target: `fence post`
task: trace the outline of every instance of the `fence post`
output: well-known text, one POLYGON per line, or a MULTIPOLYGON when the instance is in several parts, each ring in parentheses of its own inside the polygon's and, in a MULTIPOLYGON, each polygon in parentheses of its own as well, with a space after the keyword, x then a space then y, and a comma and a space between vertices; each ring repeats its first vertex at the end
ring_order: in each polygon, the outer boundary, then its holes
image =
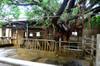
POLYGON ((94 43, 95 39, 95 38, 92 34, 91 41, 91 53, 90 58, 91 58, 90 62, 90 66, 94 66, 94 61, 95 63, 94 58, 94 47, 95 41, 94 43))
POLYGON ((60 37, 59 40, 59 49, 57 50, 61 51, 61 41, 62 41, 60 37))
POLYGON ((82 48, 84 51, 85 47, 86 39, 85 41, 86 36, 85 34, 82 38, 82 48))
POLYGON ((97 39, 96 52, 96 66, 100 66, 100 34, 97 34, 97 39))
POLYGON ((91 53, 92 57, 94 53, 94 47, 95 41, 94 43, 95 39, 94 34, 92 37, 92 42, 91 49, 91 53))

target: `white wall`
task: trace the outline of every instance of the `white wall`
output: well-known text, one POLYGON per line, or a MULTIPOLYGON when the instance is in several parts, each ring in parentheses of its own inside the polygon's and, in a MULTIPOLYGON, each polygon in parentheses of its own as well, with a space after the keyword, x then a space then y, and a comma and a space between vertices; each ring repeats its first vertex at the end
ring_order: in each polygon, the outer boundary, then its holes
POLYGON ((5 37, 11 37, 11 29, 10 28, 6 28, 6 29, 5 33, 6 31, 5 37))

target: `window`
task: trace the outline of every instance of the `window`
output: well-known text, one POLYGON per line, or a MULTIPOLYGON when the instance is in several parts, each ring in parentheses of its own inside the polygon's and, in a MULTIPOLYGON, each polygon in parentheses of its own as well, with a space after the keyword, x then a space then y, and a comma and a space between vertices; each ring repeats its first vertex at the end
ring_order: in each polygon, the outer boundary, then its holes
POLYGON ((40 32, 36 32, 36 37, 40 37, 40 32))
POLYGON ((33 33, 31 33, 30 32, 29 37, 33 37, 33 33))
POLYGON ((76 32, 72 32, 73 37, 74 36, 77 36, 79 34, 76 32))

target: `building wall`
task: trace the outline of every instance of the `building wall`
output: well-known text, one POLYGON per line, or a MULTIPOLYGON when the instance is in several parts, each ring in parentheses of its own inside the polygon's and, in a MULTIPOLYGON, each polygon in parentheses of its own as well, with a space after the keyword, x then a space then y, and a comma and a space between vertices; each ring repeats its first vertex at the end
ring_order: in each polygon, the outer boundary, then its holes
POLYGON ((22 43, 24 32, 23 30, 16 30, 16 32, 13 32, 13 36, 16 37, 12 39, 14 40, 12 41, 15 46, 17 46, 21 44, 22 44, 22 43))
POLYGON ((2 28, 0 28, 0 37, 2 37, 2 28))

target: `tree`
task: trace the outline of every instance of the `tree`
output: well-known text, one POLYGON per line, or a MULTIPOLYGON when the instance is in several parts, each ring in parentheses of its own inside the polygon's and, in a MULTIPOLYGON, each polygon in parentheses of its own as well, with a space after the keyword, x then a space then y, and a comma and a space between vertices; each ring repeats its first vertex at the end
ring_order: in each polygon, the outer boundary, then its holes
POLYGON ((28 19, 32 19, 38 22, 36 24, 41 24, 42 23, 42 25, 44 25, 45 27, 47 27, 52 24, 50 22, 49 16, 52 16, 58 10, 60 4, 58 3, 58 0, 42 0, 38 2, 36 1, 35 4, 32 6, 32 9, 30 11, 26 11, 26 14, 28 16, 28 19), (37 17, 37 19, 35 19, 35 17, 37 17), (38 8, 36 9, 36 7, 38 8), (51 5, 54 4, 54 5, 51 5), (34 19, 33 19, 34 18, 34 19), (41 20, 42 19, 42 20, 41 20))
POLYGON ((0 15, 1 19, 7 19, 5 20, 14 19, 18 19, 18 18, 20 14, 19 8, 15 5, 11 5, 10 3, 12 2, 9 0, 2 0, 0 3, 0 15))
POLYGON ((6 15, 10 15, 9 14, 16 18, 20 15, 20 10, 19 12, 18 6, 26 6, 24 7, 30 6, 31 9, 26 10, 26 15, 28 18, 28 20, 35 20, 36 22, 36 24, 41 24, 47 26, 51 25, 51 23, 55 25, 58 30, 59 32, 59 30, 63 32, 62 33, 68 34, 65 32, 70 32, 68 31, 75 28, 71 27, 73 26, 70 26, 70 30, 68 27, 69 23, 70 24, 69 22, 80 18, 79 14, 83 13, 82 14, 84 19, 88 18, 88 17, 88 13, 92 13, 90 14, 89 15, 93 16, 91 15, 94 15, 94 13, 98 13, 100 9, 99 6, 100 8, 100 1, 98 0, 78 0, 77 4, 75 5, 76 0, 63 0, 63 2, 61 3, 58 2, 61 0, 2 0, 1 2, 0 0, 1 15, 2 17, 6 17, 6 15), (4 5, 14 5, 12 6, 8 6, 13 9, 12 12, 6 13, 2 11, 2 9, 4 5), (60 25, 57 24, 59 20, 62 20, 63 22, 62 27, 60 27, 61 23, 60 25), (98 4, 98 6, 94 8, 92 8, 96 5, 98 4))
POLYGON ((100 16, 94 16, 93 18, 92 16, 91 23, 91 27, 94 28, 95 26, 99 27, 100 25, 100 16))

